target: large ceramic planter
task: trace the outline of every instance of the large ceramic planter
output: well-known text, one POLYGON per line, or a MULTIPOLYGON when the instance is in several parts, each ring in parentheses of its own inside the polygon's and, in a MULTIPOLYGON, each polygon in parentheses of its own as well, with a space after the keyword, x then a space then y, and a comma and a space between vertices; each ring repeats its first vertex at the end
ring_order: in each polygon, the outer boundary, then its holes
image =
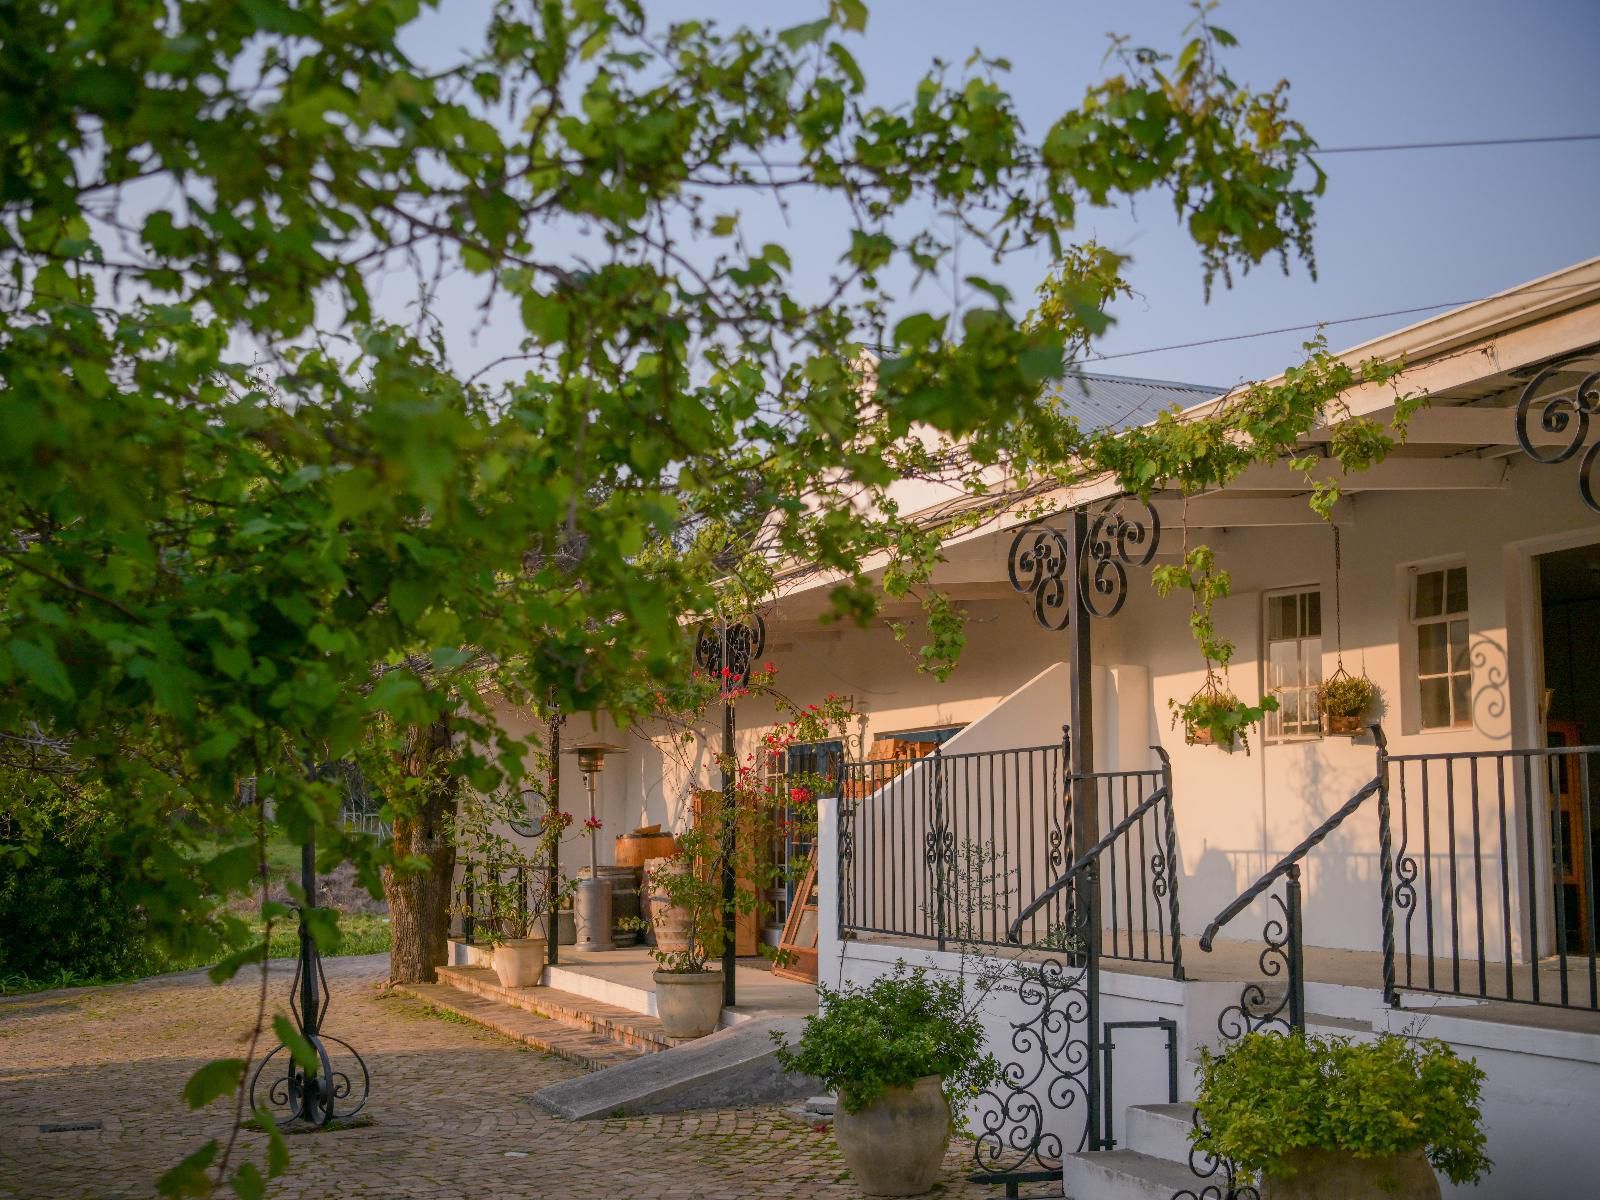
POLYGON ((527 938, 523 939, 510 939, 495 945, 492 960, 493 968, 503 987, 531 987, 540 985, 547 960, 547 938, 527 938))
POLYGON ((938 1076, 924 1076, 909 1087, 892 1088, 859 1112, 848 1113, 842 1097, 835 1114, 835 1135, 856 1187, 869 1196, 915 1196, 927 1193, 938 1178, 951 1135, 951 1113, 938 1076))
POLYGON ((687 910, 673 906, 664 891, 656 884, 660 877, 683 869, 679 860, 662 857, 649 860, 644 869, 645 913, 650 924, 656 948, 664 952, 682 952, 688 945, 689 917, 687 910))
POLYGON ((1358 1158, 1346 1151, 1316 1149, 1296 1151, 1287 1157, 1296 1170, 1292 1175, 1280 1177, 1270 1176, 1264 1181, 1263 1200, 1440 1200, 1441 1189, 1423 1151, 1419 1149, 1404 1154, 1378 1158, 1358 1158))
POLYGON ((723 1000, 723 979, 721 971, 683 972, 655 971, 654 978, 658 1017, 667 1036, 675 1038, 699 1038, 714 1032, 719 1025, 723 1000))

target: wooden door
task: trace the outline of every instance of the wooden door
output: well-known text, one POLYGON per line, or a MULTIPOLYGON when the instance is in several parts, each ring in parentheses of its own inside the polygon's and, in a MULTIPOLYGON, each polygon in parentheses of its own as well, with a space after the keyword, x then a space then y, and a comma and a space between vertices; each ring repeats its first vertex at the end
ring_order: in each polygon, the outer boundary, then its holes
MULTIPOLYGON (((1592 932, 1588 927, 1588 856, 1593 832, 1585 827, 1581 790, 1582 778, 1580 755, 1553 756, 1550 783, 1553 795, 1552 866, 1555 877, 1555 902, 1562 907, 1568 953, 1588 953, 1592 932)), ((1552 747, 1583 745, 1578 722, 1552 719, 1548 723, 1547 744, 1552 747)))

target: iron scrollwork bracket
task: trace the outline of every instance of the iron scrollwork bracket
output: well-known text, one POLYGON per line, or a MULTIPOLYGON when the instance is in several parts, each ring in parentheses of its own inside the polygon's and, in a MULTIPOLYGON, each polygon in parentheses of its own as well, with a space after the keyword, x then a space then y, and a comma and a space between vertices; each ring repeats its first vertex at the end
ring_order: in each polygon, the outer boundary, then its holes
MULTIPOLYGON (((1520 448, 1529 459, 1543 465, 1555 465, 1571 459, 1582 450, 1587 439, 1591 417, 1600 415, 1600 372, 1592 372, 1581 379, 1570 395, 1562 394, 1546 400, 1539 414, 1538 426, 1544 433, 1565 436, 1566 445, 1543 449, 1536 445, 1529 434, 1529 421, 1533 411, 1534 399, 1539 387, 1564 368, 1553 366, 1540 371, 1524 387, 1515 409, 1515 432, 1520 448)), ((1585 505, 1593 511, 1600 512, 1600 502, 1594 491, 1592 472, 1600 453, 1600 441, 1584 451, 1578 470, 1579 491, 1585 505)))
MULTIPOLYGON (((1160 518, 1155 508, 1146 506, 1143 514, 1133 518, 1125 509, 1125 500, 1114 501, 1093 516, 1075 566, 1081 572, 1080 605, 1089 616, 1105 619, 1117 616, 1126 600, 1129 568, 1147 566, 1155 556, 1160 538, 1160 518)), ((1071 621, 1067 572, 1073 568, 1071 538, 1064 532, 1042 523, 1023 526, 1014 536, 1008 558, 1008 576, 1014 590, 1032 596, 1035 620, 1043 629, 1062 631, 1071 621)))
POLYGON ((756 663, 765 648, 765 623, 759 615, 753 615, 744 620, 708 622, 700 628, 694 654, 695 665, 708 675, 721 681, 724 687, 748 685, 756 663))

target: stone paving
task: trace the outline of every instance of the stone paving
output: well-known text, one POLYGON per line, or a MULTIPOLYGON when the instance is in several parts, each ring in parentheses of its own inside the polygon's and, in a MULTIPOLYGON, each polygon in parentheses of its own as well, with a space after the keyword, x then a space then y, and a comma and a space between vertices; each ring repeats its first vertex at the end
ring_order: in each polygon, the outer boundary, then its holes
MULTIPOLYGON (((385 956, 329 960, 332 1002, 325 1030, 356 1045, 372 1070, 371 1125, 289 1138, 290 1171, 268 1187, 274 1198, 377 1197, 515 1200, 525 1197, 727 1200, 857 1197, 829 1132, 816 1130, 774 1109, 751 1108, 570 1123, 545 1115, 527 1099, 549 1083, 579 1075, 583 1069, 380 987, 388 969, 385 956)), ((247 972, 220 989, 198 972, 105 988, 73 989, 0 1000, 0 1197, 117 1200, 154 1196, 156 1178, 211 1136, 226 1136, 232 1114, 221 1103, 196 1113, 185 1108, 180 1091, 193 1070, 211 1058, 241 1055, 254 1014, 259 976, 247 972), (97 1120, 102 1130, 43 1133, 40 1124, 97 1120)), ((971 1145, 953 1145, 938 1197, 996 1197, 1000 1192, 964 1181, 971 1145)), ((293 964, 273 964, 270 1006, 282 1008, 293 964)), ((246 1131, 236 1151, 263 1162, 265 1137, 246 1131)))

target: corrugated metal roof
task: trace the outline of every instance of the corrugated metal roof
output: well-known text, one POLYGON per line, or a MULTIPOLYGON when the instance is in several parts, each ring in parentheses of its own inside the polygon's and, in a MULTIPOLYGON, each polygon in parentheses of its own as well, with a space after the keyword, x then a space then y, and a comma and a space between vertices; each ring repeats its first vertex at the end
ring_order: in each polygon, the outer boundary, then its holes
POLYGON ((1083 430, 1107 429, 1120 430, 1150 422, 1160 411, 1173 407, 1187 408, 1224 394, 1229 389, 1180 382, 1075 372, 1053 388, 1054 394, 1064 411, 1075 418, 1083 430))

